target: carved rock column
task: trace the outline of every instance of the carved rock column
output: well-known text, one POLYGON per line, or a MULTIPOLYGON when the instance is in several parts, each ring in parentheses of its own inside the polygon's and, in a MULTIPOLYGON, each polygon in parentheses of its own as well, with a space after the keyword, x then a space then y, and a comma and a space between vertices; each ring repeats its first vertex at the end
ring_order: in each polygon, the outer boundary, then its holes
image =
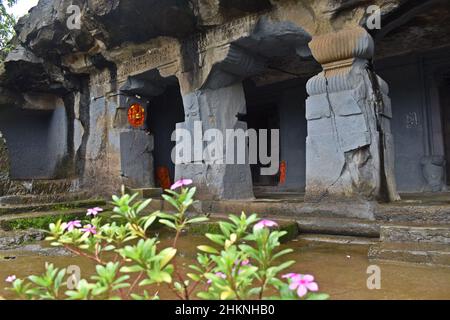
POLYGON ((394 172, 394 158, 393 141, 390 129, 391 107, 387 84, 372 71, 370 61, 373 56, 374 48, 373 38, 362 28, 354 27, 337 32, 314 37, 310 43, 310 47, 315 58, 323 67, 323 72, 309 80, 307 87, 308 97, 306 107, 306 115, 308 123, 307 152, 307 173, 306 202, 316 202, 330 200, 398 200, 394 172))
POLYGON ((229 86, 217 89, 200 89, 183 96, 186 119, 185 123, 179 124, 179 128, 187 129, 192 134, 193 158, 191 163, 178 164, 176 168, 176 178, 191 178, 199 189, 199 198, 212 200, 223 199, 249 199, 254 197, 250 167, 248 164, 226 164, 225 153, 227 149, 226 142, 226 129, 247 129, 246 123, 238 120, 238 114, 246 114, 246 104, 244 90, 241 82, 229 86), (202 136, 196 136, 199 132, 198 127, 205 137, 209 129, 218 129, 223 135, 223 156, 216 156, 212 159, 204 158, 200 161, 195 158, 195 144, 200 142, 200 148, 205 150, 209 142, 201 142, 202 136))

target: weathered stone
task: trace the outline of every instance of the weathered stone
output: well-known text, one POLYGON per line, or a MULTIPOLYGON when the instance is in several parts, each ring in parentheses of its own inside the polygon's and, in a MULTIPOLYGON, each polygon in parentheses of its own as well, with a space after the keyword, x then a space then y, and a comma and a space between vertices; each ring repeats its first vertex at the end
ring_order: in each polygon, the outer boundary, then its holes
POLYGON ((22 108, 25 109, 47 111, 52 111, 59 107, 64 106, 64 102, 63 102, 62 98, 52 94, 39 94, 27 93, 23 95, 25 102, 22 108))
POLYGON ((10 250, 16 248, 21 245, 31 242, 44 240, 46 236, 45 232, 43 231, 34 230, 30 229, 25 231, 0 232, 0 250, 10 250))
POLYGON ((10 179, 10 167, 8 151, 5 138, 3 136, 1 132, 0 133, 0 196, 6 194, 9 189, 10 179))
POLYGON ((436 244, 398 243, 381 243, 370 247, 368 255, 369 259, 399 262, 404 262, 422 264, 433 265, 450 266, 450 249, 448 245, 436 244))
POLYGON ((401 226, 395 225, 393 226, 381 226, 381 235, 380 239, 384 242, 399 242, 422 243, 450 244, 450 226, 401 226))
MULTIPOLYGON (((206 198, 245 199, 250 199, 254 197, 252 187, 251 173, 249 165, 243 164, 226 164, 225 153, 227 149, 226 140, 224 138, 223 153, 214 155, 214 159, 204 159, 204 151, 208 143, 204 142, 200 145, 194 143, 191 148, 185 148, 193 151, 190 163, 177 160, 176 179, 191 177, 199 187, 201 195, 206 198), (197 158, 200 152, 200 159, 197 158)), ((246 113, 245 98, 241 82, 232 86, 215 90, 206 89, 192 93, 183 97, 186 118, 186 122, 179 126, 189 131, 196 140, 196 125, 204 134, 209 129, 217 129, 225 135, 227 129, 246 129, 246 124, 239 121, 237 115, 246 113)))
POLYGON ((445 173, 445 168, 446 162, 444 156, 435 156, 433 157, 427 157, 422 160, 422 168, 424 177, 427 184, 425 191, 440 192, 446 190, 445 173))
MULTIPOLYGON (((62 155, 58 153, 58 174, 64 170, 68 158, 76 160, 76 172, 85 188, 106 193, 116 192, 121 183, 127 183, 123 167, 136 178, 142 171, 144 185, 152 184, 153 168, 147 155, 142 169, 139 165, 129 166, 128 147, 121 143, 121 135, 130 128, 127 123, 127 104, 122 96, 138 96, 145 102, 165 91, 168 85, 179 85, 184 99, 186 118, 180 128, 192 129, 192 120, 200 120, 204 129, 246 129, 246 125, 237 118, 245 114, 245 97, 241 84, 242 80, 258 77, 264 81, 278 81, 283 77, 295 77, 290 62, 296 61, 296 69, 308 74, 317 67, 307 44, 313 37, 355 27, 364 19, 367 4, 363 1, 199 0, 189 1, 167 0, 73 0, 43 0, 16 26, 17 36, 14 41, 17 46, 6 59, 5 70, 0 76, 1 85, 18 91, 25 97, 1 99, 27 108, 49 110, 61 102, 60 97, 74 94, 74 100, 66 104, 67 130, 48 142, 65 147, 62 155), (79 7, 82 18, 77 22, 76 12, 68 10, 71 4, 79 7)), ((382 129, 378 133, 368 96, 375 92, 363 65, 372 55, 371 38, 364 35, 345 39, 351 48, 360 45, 363 52, 353 52, 326 62, 315 52, 316 59, 328 69, 328 63, 357 57, 346 79, 335 77, 330 86, 343 84, 345 90, 331 90, 330 99, 337 112, 339 139, 325 139, 316 151, 321 155, 316 167, 324 164, 322 172, 312 170, 309 177, 316 176, 320 182, 311 181, 309 195, 321 199, 322 191, 332 185, 330 192, 339 197, 343 195, 375 200, 385 188, 392 199, 396 199, 393 175, 392 140, 389 129, 390 110, 380 112, 382 129), (365 81, 362 87, 351 86, 361 78, 365 81), (333 153, 332 144, 341 148, 333 153)), ((248 165, 209 165, 191 162, 177 166, 177 177, 194 177, 207 198, 253 198, 252 179, 248 165)), ((377 0, 384 16, 397 9, 400 1, 377 0)), ((388 109, 387 86, 380 80, 380 95, 388 109)), ((363 206, 362 216, 370 218, 370 205, 363 206)), ((311 101, 320 96, 323 92, 313 92, 311 101)), ((310 146, 318 144, 310 134, 310 146)), ((340 47, 331 39, 332 48, 340 47)), ((44 177, 55 177, 54 171, 44 177)), ((344 205, 338 211, 348 207, 344 205)))
POLYGON ((136 188, 138 189, 131 188, 127 188, 126 191, 128 194, 133 195, 137 193, 138 194, 140 199, 154 199, 158 200, 162 199, 161 196, 163 194, 163 190, 160 188, 136 188))
POLYGON ((387 86, 369 70, 368 60, 373 54, 373 40, 363 28, 354 28, 314 38, 310 45, 314 56, 323 66, 324 71, 308 82, 307 89, 310 96, 307 101, 308 136, 307 141, 307 176, 306 197, 307 201, 337 200, 354 198, 370 200, 381 199, 386 193, 388 200, 399 200, 393 174, 393 163, 383 155, 392 153, 392 144, 386 141, 392 140, 388 121, 391 117, 390 104, 387 97, 387 86), (380 99, 373 102, 372 96, 380 99))
POLYGON ((358 219, 338 218, 323 218, 317 217, 311 218, 305 217, 298 220, 297 222, 301 233, 312 234, 325 234, 330 235, 353 236, 374 238, 378 238, 380 235, 380 226, 377 222, 358 219))
POLYGON ((135 131, 124 132, 120 134, 121 156, 121 171, 126 185, 133 188, 147 188, 155 186, 154 176, 153 159, 152 153, 154 149, 154 142, 152 136, 143 131, 133 130, 135 131))

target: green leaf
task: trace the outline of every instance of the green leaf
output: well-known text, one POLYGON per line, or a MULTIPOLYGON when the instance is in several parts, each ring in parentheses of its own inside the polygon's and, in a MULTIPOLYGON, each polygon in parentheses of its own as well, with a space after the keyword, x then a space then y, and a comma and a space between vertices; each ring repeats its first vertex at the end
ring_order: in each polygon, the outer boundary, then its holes
POLYGON ((203 252, 209 253, 212 254, 219 254, 219 251, 209 246, 203 245, 199 246, 198 245, 197 249, 203 252))
POLYGON ((180 207, 176 200, 171 197, 167 195, 162 195, 163 199, 170 204, 179 211, 180 211, 180 207))
POLYGON ((195 218, 188 220, 187 224, 189 224, 200 223, 209 221, 210 220, 206 217, 198 217, 196 218, 195 218))
POLYGON ((205 234, 206 237, 215 243, 220 245, 223 246, 225 242, 226 238, 225 237, 221 235, 211 234, 205 234))
POLYGON ((160 222, 160 223, 169 227, 176 230, 177 229, 176 225, 172 222, 164 219, 162 219, 158 221, 160 222))
POLYGON ((331 297, 327 294, 317 293, 311 293, 307 296, 306 300, 329 300, 330 298, 331 297))
POLYGON ((149 199, 145 201, 140 204, 136 211, 138 213, 140 213, 142 211, 151 203, 152 199, 149 199))
POLYGON ((191 273, 188 273, 187 276, 194 281, 198 282, 199 280, 200 282, 201 278, 199 275, 191 273))
POLYGON ((173 248, 167 248, 163 250, 162 250, 159 255, 163 257, 160 263, 161 263, 161 269, 163 269, 175 256, 177 252, 177 250, 173 248))

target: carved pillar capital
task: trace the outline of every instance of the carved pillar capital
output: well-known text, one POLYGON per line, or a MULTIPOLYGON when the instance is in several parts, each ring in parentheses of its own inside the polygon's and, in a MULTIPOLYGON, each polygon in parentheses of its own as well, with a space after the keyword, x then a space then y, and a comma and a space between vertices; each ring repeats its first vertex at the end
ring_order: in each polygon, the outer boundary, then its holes
POLYGON ((361 27, 351 27, 334 33, 330 33, 314 37, 309 44, 311 50, 314 57, 323 67, 326 77, 342 73, 348 72, 351 68, 356 59, 369 59, 373 57, 374 51, 374 41, 368 32, 361 27))

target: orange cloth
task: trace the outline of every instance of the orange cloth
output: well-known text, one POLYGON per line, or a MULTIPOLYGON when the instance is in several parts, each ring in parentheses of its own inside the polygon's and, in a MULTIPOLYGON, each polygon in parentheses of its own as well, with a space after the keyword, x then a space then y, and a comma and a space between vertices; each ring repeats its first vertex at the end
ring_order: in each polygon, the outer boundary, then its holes
POLYGON ((172 185, 170 177, 169 169, 167 167, 163 166, 159 167, 157 167, 156 172, 156 179, 157 185, 159 185, 163 190, 170 189, 171 185, 172 185))
POLYGON ((286 182, 287 166, 286 161, 282 161, 280 165, 280 179, 279 181, 280 185, 286 184, 284 183, 286 182))

